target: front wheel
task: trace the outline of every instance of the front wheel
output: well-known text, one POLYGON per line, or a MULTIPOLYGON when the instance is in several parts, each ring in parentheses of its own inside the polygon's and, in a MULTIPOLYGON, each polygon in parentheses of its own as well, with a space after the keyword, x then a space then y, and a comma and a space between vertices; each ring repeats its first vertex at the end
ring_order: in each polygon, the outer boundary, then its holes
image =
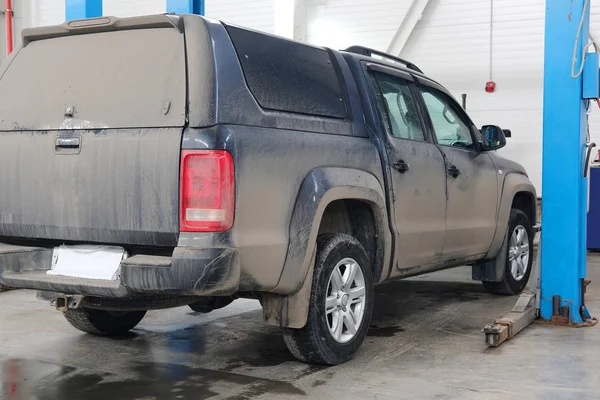
POLYGON ((282 328, 283 335, 288 348, 296 358, 303 362, 330 365, 340 364, 352 358, 364 340, 371 320, 373 301, 373 282, 371 266, 363 246, 354 237, 344 234, 327 234, 319 236, 309 304, 308 323, 301 329, 282 328))
POLYGON ((68 309, 62 313, 66 319, 72 326, 81 331, 92 334, 110 336, 123 335, 138 325, 145 315, 147 311, 123 311, 123 312, 100 310, 85 308, 68 309))
POLYGON ((490 293, 514 295, 520 293, 526 286, 532 270, 534 233, 530 222, 526 214, 522 211, 518 209, 512 209, 510 215, 507 240, 507 248, 501 251, 505 251, 505 261, 504 276, 501 282, 483 282, 484 286, 490 293))

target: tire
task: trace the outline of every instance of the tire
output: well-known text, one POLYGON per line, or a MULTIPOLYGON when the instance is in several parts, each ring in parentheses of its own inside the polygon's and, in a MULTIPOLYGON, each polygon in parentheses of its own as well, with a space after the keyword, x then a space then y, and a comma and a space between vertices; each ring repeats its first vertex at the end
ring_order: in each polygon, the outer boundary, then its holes
POLYGON ((488 282, 484 281, 483 284, 487 291, 494 294, 513 295, 520 293, 526 286, 530 276, 532 268, 534 245, 533 247, 534 233, 531 224, 527 216, 522 210, 512 208, 511 210, 508 228, 507 244, 505 249, 503 245, 505 263, 503 280, 499 282, 488 282), (524 273, 518 273, 515 275, 511 258, 513 251, 511 248, 515 245, 513 236, 519 226, 528 236, 522 240, 523 245, 528 247, 527 251, 528 257, 518 257, 521 261, 520 265, 525 267, 524 273))
POLYGON ((72 326, 81 331, 95 335, 114 336, 123 335, 138 325, 145 315, 147 311, 136 311, 116 312, 84 308, 77 309, 68 309, 62 313, 66 319, 72 326))
POLYGON ((219 297, 214 296, 210 297, 205 297, 200 300, 188 305, 193 311, 201 313, 209 313, 214 310, 226 307, 227 306, 232 303, 236 299, 233 297, 219 297))
POLYGON ((344 234, 326 234, 318 236, 317 250, 310 296, 307 324, 301 329, 282 328, 283 337, 290 352, 299 360, 307 363, 333 365, 344 363, 353 357, 363 342, 370 324, 373 305, 373 286, 372 267, 363 246, 354 237, 344 234), (354 268, 356 272, 349 286, 347 283, 350 273, 354 268), (358 326, 353 334, 348 326, 353 323, 358 326), (330 300, 329 312, 325 309, 328 296, 330 300), (364 294, 360 295, 360 287, 364 287, 364 294), (334 270, 339 271, 335 275, 339 279, 334 278, 334 270), (334 293, 346 293, 340 296, 334 293))

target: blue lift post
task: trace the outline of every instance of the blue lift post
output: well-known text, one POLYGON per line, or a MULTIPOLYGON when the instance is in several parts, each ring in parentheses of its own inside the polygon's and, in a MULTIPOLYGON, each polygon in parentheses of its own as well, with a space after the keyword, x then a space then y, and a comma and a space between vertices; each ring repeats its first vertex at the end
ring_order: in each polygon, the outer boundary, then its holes
POLYGON ((192 14, 205 15, 205 0, 167 0, 167 12, 171 13, 184 14, 192 14))
POLYGON ((587 109, 590 105, 588 99, 598 97, 598 56, 592 53, 586 60, 585 55, 588 49, 590 6, 591 0, 546 0, 546 6, 544 70, 543 147, 542 183, 541 290, 540 313, 544 320, 582 325, 590 317, 584 303, 584 296, 586 269, 586 218, 588 185, 583 173, 589 168, 586 164, 587 138, 587 109))
POLYGON ((88 18, 98 17, 102 16, 102 0, 65 0, 65 13, 66 21, 88 18))
POLYGON ((597 53, 588 53, 589 39, 590 0, 546 0, 544 76, 542 195, 542 234, 540 247, 528 287, 520 296, 510 313, 483 328, 487 346, 495 347, 512 338, 535 319, 539 308, 541 318, 556 324, 583 326, 594 326, 598 321, 590 316, 585 306, 584 297, 586 269, 586 249, 587 175, 590 151, 593 144, 589 144, 587 113, 591 100, 600 98, 600 72, 599 57, 597 53))

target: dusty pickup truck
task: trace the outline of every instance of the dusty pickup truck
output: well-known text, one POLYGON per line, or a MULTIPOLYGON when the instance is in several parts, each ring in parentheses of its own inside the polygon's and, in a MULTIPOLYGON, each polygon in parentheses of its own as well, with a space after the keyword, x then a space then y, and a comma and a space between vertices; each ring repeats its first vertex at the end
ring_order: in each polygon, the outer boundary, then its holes
POLYGON ((477 128, 445 88, 422 73, 413 63, 357 45, 343 51, 311 46, 197 16, 158 15, 124 19, 102 17, 23 31, 22 44, 2 67, 0 88, 0 283, 19 288, 38 289, 38 296, 51 302, 75 328, 94 334, 119 335, 137 326, 147 310, 189 305, 202 313, 225 306, 236 298, 260 299, 265 323, 280 327, 291 352, 301 361, 337 365, 353 356, 363 341, 372 315, 374 284, 462 265, 472 265, 472 276, 493 293, 516 294, 524 288, 531 272, 536 193, 523 167, 495 154, 506 143, 505 132, 495 124, 477 128))

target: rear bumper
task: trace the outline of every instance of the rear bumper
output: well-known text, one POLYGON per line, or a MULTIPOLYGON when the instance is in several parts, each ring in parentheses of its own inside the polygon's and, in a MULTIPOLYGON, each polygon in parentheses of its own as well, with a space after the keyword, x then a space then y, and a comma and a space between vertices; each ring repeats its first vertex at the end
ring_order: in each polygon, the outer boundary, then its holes
POLYGON ((35 247, 14 246, 0 243, 0 282, 11 287, 34 289, 67 294, 78 294, 90 296, 122 298, 148 294, 165 294, 199 296, 219 295, 223 296, 233 294, 238 290, 240 278, 240 269, 237 250, 233 248, 220 248, 200 249, 185 247, 175 247, 172 257, 139 255, 133 256, 122 261, 120 267, 120 275, 118 280, 110 281, 50 275, 46 273, 50 268, 52 260, 52 249, 35 247))

